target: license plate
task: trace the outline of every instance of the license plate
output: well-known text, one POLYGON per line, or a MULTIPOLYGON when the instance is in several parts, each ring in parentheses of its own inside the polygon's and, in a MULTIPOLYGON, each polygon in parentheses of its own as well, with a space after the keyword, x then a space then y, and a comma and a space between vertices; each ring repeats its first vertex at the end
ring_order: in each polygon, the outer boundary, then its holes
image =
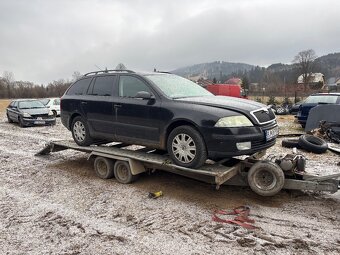
POLYGON ((45 124, 45 121, 35 121, 34 124, 40 125, 45 124))
POLYGON ((278 127, 276 127, 274 128, 269 130, 265 130, 265 133, 266 141, 269 141, 277 137, 279 132, 279 131, 278 127))

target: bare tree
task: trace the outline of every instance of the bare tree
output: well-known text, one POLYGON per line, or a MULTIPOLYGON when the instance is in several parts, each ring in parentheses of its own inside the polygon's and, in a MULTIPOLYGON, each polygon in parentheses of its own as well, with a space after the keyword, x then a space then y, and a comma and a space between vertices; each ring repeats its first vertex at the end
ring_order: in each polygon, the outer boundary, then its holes
POLYGON ((14 82, 14 76, 13 72, 8 71, 4 71, 3 74, 3 79, 5 82, 7 86, 7 97, 10 98, 12 97, 12 86, 14 82))
POLYGON ((118 70, 126 70, 127 69, 123 63, 119 63, 116 67, 115 69, 118 70))
POLYGON ((302 75, 304 87, 306 88, 306 84, 308 84, 310 79, 310 74, 311 74, 313 70, 314 62, 317 57, 314 50, 313 49, 309 49, 309 50, 302 51, 300 52, 294 57, 293 62, 293 63, 297 64, 299 70, 302 75))
POLYGON ((72 81, 76 81, 77 80, 81 77, 82 77, 82 74, 78 71, 74 71, 74 73, 72 75, 72 81))

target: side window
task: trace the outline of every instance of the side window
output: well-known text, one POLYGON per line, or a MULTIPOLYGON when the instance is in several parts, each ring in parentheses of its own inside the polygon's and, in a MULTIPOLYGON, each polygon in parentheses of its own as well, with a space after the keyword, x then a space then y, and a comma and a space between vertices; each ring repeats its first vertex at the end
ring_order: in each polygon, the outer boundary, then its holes
POLYGON ((67 95, 82 95, 85 90, 86 90, 90 83, 92 78, 86 78, 78 81, 71 86, 67 92, 67 95))
POLYGON ((129 76, 120 76, 119 85, 119 96, 122 97, 135 97, 137 93, 141 91, 145 91, 151 93, 153 93, 151 91, 145 83, 141 80, 135 77, 129 76))
POLYGON ((111 76, 101 76, 96 78, 94 85, 92 89, 94 91, 89 91, 88 94, 96 95, 101 96, 112 96, 113 91, 113 87, 115 79, 115 76, 109 75, 111 76))

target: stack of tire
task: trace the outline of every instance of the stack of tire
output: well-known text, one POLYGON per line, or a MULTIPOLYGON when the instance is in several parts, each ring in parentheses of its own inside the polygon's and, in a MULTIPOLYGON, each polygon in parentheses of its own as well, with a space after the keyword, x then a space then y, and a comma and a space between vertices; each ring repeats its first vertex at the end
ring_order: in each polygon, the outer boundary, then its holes
POLYGON ((318 137, 312 135, 304 134, 305 135, 301 135, 298 139, 286 139, 282 140, 282 146, 288 148, 292 148, 296 147, 296 148, 305 150, 306 151, 321 154, 326 152, 328 148, 327 142, 324 140, 318 137))

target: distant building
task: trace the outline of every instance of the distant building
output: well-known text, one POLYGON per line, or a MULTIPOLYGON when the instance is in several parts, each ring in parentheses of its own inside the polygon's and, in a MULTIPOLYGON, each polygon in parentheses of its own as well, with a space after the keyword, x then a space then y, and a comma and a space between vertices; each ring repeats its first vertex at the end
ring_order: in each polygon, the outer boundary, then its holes
MULTIPOLYGON (((308 78, 308 82, 306 83, 311 84, 321 83, 323 84, 325 83, 324 79, 324 75, 321 73, 310 73, 308 78)), ((304 83, 303 76, 302 74, 298 77, 297 82, 298 84, 302 84, 304 83)))
POLYGON ((242 83, 242 79, 236 77, 232 77, 234 78, 231 78, 224 82, 226 84, 233 84, 240 85, 241 87, 242 83))

